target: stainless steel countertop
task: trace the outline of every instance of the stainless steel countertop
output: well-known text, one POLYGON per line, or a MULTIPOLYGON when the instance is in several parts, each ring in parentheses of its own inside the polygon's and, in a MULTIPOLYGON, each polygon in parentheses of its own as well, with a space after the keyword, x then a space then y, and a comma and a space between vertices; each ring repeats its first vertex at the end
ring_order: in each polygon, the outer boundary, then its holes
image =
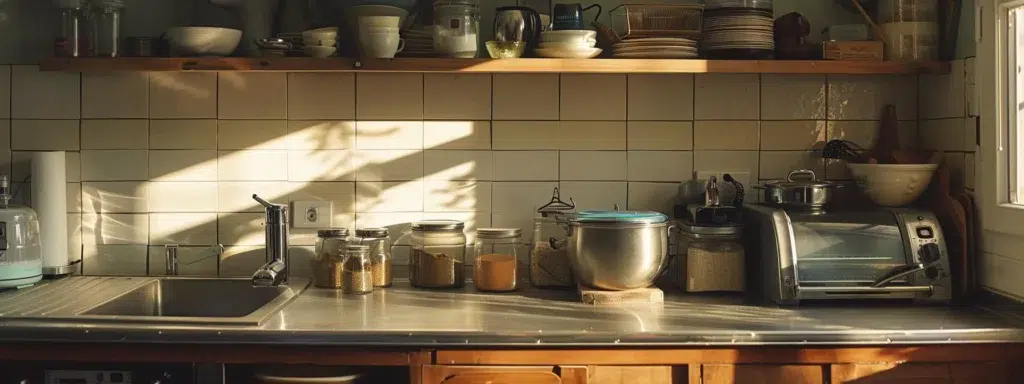
POLYGON ((762 345, 860 345, 1024 342, 1024 312, 1013 306, 910 307, 905 304, 873 306, 790 307, 748 303, 734 296, 697 296, 668 291, 663 306, 645 307, 594 306, 579 303, 572 292, 527 290, 506 294, 481 294, 470 288, 452 291, 429 291, 412 288, 400 281, 393 287, 361 296, 343 295, 336 291, 310 288, 259 326, 183 325, 18 319, 3 311, 3 298, 10 293, 0 293, 0 341, 61 341, 206 343, 245 344, 249 343, 410 347, 468 347, 493 346, 542 347, 571 346, 676 346, 680 347, 762 345))

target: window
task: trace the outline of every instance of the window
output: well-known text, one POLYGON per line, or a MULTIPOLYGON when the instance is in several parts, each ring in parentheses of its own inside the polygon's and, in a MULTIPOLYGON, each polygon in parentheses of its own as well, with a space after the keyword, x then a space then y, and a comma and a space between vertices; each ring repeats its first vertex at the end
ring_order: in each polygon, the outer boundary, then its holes
POLYGON ((982 109, 981 156, 979 171, 982 181, 978 196, 981 204, 983 224, 987 230, 1011 234, 1024 235, 1024 0, 982 0, 978 10, 980 39, 976 69, 982 109))

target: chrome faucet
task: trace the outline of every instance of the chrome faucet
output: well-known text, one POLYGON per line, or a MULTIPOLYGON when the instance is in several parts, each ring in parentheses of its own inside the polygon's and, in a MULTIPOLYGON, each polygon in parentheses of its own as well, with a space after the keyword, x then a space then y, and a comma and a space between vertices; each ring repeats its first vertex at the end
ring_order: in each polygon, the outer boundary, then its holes
POLYGON ((253 286, 276 286, 288 283, 289 261, 288 252, 288 210, 286 205, 272 204, 254 194, 252 198, 265 207, 266 218, 265 219, 266 257, 267 262, 254 273, 252 280, 253 286))

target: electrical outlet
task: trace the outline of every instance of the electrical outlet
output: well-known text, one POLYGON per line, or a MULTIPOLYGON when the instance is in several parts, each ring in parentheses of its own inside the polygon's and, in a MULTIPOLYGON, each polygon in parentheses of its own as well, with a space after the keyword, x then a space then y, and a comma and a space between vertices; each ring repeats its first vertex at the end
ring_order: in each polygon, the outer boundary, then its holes
POLYGON ((292 228, 327 228, 331 226, 332 208, 331 202, 325 201, 292 201, 292 228))
POLYGON ((707 181, 711 176, 715 176, 718 182, 722 204, 732 203, 735 195, 735 191, 733 187, 730 183, 724 182, 722 176, 727 173, 744 186, 745 197, 744 202, 753 202, 751 194, 753 190, 751 187, 750 173, 743 171, 697 171, 697 179, 707 181))

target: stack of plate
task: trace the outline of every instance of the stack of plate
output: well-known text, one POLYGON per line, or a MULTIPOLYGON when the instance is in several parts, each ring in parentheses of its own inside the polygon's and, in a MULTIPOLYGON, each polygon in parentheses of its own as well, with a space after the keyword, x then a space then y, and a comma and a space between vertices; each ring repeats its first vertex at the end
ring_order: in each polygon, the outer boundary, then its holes
POLYGON ((613 57, 618 58, 671 59, 692 59, 698 57, 697 41, 683 38, 665 38, 642 38, 626 39, 613 45, 613 57))
POLYGON ((435 56, 433 46, 433 30, 431 25, 424 27, 419 27, 415 29, 409 29, 401 32, 402 37, 405 41, 405 46, 403 50, 396 55, 400 57, 431 57, 435 56))
POLYGON ((597 31, 588 30, 555 30, 542 32, 539 47, 534 51, 538 56, 548 58, 556 58, 587 59, 596 57, 603 51, 599 48, 595 48, 597 31))
POLYGON ((701 38, 701 51, 709 58, 736 59, 770 59, 774 49, 773 20, 773 12, 769 9, 747 8, 720 8, 707 10, 704 15, 701 38))

